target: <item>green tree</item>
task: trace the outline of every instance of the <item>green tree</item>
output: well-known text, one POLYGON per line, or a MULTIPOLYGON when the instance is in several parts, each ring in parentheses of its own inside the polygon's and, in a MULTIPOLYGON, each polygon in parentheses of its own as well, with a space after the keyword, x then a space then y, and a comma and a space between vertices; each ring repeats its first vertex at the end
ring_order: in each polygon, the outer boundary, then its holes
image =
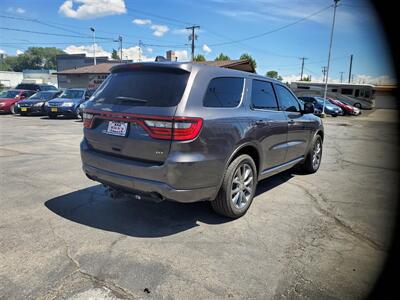
POLYGON ((206 61, 206 59, 204 55, 200 54, 199 54, 194 57, 194 61, 200 61, 198 62, 205 61, 206 61))
POLYGON ((112 52, 111 58, 117 60, 119 60, 120 59, 118 54, 117 50, 113 49, 112 52))
POLYGON ((215 59, 215 61, 223 61, 230 60, 230 57, 222 53, 220 53, 215 59))
POLYGON ((276 79, 280 81, 284 80, 283 79, 278 73, 277 71, 272 70, 267 72, 266 71, 266 76, 272 78, 276 79))
POLYGON ((311 76, 307 75, 309 76, 303 76, 303 79, 302 77, 301 81, 305 81, 310 82, 311 80, 311 76))
POLYGON ((249 60, 249 61, 253 68, 255 70, 257 66, 257 64, 255 60, 250 54, 246 53, 245 53, 240 56, 241 61, 242 60, 249 60))
POLYGON ((19 72, 25 69, 56 69, 56 56, 60 54, 65 54, 62 50, 52 47, 29 47, 24 53, 17 56, 9 56, 5 58, 0 66, 2 70, 15 71, 19 72))

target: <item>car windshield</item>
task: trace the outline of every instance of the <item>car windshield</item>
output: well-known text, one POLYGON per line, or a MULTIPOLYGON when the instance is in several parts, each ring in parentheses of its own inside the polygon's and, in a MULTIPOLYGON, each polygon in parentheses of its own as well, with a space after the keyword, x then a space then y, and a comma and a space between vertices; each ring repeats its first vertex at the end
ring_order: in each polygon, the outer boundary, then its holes
POLYGON ((51 85, 43 85, 39 87, 41 88, 40 89, 43 91, 57 90, 57 88, 51 85))
POLYGON ((83 97, 84 91, 82 90, 67 89, 61 94, 60 98, 74 99, 81 98, 83 97))
POLYGON ((54 92, 38 92, 36 93, 29 98, 30 99, 38 99, 49 100, 53 98, 55 94, 54 92))
POLYGON ((0 93, 0 98, 15 98, 19 93, 19 91, 14 91, 8 90, 10 91, 4 91, 0 93))

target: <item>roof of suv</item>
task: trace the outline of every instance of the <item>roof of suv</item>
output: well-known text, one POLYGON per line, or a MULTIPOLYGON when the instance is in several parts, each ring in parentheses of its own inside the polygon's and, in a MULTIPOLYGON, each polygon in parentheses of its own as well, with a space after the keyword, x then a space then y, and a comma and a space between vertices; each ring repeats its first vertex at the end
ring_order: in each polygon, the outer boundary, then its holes
POLYGON ((117 72, 126 69, 134 69, 138 68, 151 69, 155 68, 160 69, 178 69, 189 72, 194 71, 200 71, 205 72, 209 71, 211 73, 217 71, 221 74, 222 72, 226 76, 232 75, 233 76, 242 76, 247 78, 251 78, 263 80, 267 79, 267 80, 278 83, 282 83, 281 82, 272 78, 259 75, 252 73, 227 68, 223 68, 194 62, 142 62, 140 63, 134 63, 120 64, 113 66, 110 70, 111 73, 117 72))

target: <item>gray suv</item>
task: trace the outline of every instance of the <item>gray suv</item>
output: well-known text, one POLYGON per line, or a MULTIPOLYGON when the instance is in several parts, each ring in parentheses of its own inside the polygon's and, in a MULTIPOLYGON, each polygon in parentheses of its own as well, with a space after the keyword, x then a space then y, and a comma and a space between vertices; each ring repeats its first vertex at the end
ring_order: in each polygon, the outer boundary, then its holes
POLYGON ((237 218, 245 214, 253 199, 258 181, 297 165, 306 173, 312 173, 318 170, 321 161, 324 133, 321 120, 312 114, 314 109, 312 104, 301 104, 291 91, 279 81, 250 73, 192 63, 127 63, 113 67, 110 74, 87 103, 83 113, 84 125, 84 137, 80 147, 84 173, 91 179, 104 184, 114 192, 133 193, 137 199, 170 200, 181 202, 210 201, 215 211, 227 217, 237 218))

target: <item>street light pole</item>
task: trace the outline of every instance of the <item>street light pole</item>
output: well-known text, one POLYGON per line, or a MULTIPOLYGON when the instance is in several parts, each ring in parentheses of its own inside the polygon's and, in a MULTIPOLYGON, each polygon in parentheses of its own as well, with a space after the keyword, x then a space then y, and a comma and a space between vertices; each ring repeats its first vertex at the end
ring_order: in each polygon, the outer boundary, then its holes
POLYGON ((327 94, 328 81, 330 64, 331 56, 332 45, 333 39, 334 27, 335 25, 336 11, 338 3, 341 0, 334 0, 334 11, 332 25, 330 39, 329 51, 328 56, 328 62, 326 72, 325 82, 324 99, 323 107, 322 112, 322 117, 326 116, 325 115, 325 105, 327 94))
POLYGON ((93 45, 94 61, 94 65, 96 65, 96 55, 95 46, 96 48, 95 42, 96 44, 95 35, 95 29, 94 27, 90 27, 90 29, 93 33, 93 45))

